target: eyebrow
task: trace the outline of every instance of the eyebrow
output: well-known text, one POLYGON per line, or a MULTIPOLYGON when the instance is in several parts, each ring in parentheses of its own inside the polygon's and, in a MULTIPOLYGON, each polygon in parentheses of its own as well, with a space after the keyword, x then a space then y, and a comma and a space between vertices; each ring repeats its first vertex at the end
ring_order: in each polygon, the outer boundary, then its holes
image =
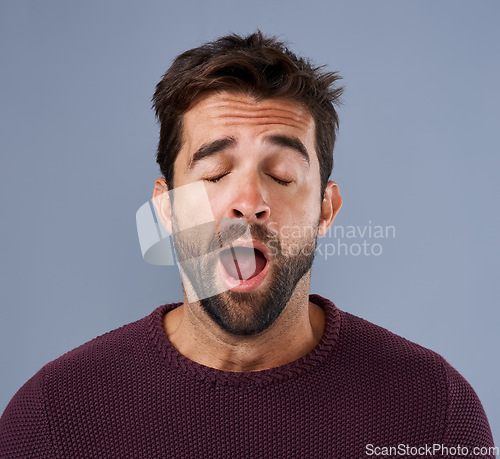
POLYGON ((205 158, 213 155, 231 147, 237 144, 237 140, 231 137, 220 139, 208 143, 201 146, 193 155, 188 166, 191 170, 195 165, 195 164, 205 158))
MULTIPOLYGON (((233 147, 237 144, 237 140, 232 137, 225 138, 216 140, 203 145, 194 153, 190 161, 188 168, 191 169, 200 161, 224 150, 233 147)), ((306 148, 302 142, 298 138, 282 135, 273 135, 266 138, 267 141, 275 145, 294 150, 296 152, 303 158, 309 167, 310 164, 310 158, 306 148)))
POLYGON ((291 149, 299 153, 306 162, 309 167, 310 164, 310 158, 306 148, 302 142, 298 138, 282 135, 274 135, 267 138, 268 141, 275 145, 291 149))

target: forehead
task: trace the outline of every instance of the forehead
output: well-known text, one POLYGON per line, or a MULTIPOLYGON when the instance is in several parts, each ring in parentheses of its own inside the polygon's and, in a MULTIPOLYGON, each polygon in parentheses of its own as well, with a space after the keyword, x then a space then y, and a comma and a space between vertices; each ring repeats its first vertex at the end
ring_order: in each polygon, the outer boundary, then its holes
POLYGON ((247 94, 236 92, 221 92, 219 93, 212 93, 202 97, 184 114, 183 121, 184 140, 193 141, 198 137, 208 134, 215 135, 230 128, 235 133, 246 131, 258 136, 278 130, 292 134, 314 142, 314 120, 309 110, 297 102, 286 99, 277 98, 258 100, 247 94))

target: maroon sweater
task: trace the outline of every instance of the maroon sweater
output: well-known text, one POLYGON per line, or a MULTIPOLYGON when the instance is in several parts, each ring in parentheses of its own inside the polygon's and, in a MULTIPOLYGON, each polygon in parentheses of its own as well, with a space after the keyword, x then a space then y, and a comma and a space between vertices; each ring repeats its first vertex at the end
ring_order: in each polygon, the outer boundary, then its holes
POLYGON ((0 458, 49 458, 59 457, 182 458, 222 457, 235 458, 311 458, 418 457, 411 448, 441 445, 467 447, 472 458, 472 448, 492 446, 493 440, 483 408, 471 386, 439 355, 364 320, 339 310, 327 300, 312 294, 311 301, 323 307, 326 313, 326 327, 321 341, 308 355, 284 366, 263 371, 243 373, 226 372, 202 366, 181 355, 169 342, 162 328, 162 316, 177 305, 163 305, 145 318, 98 337, 46 365, 17 392, 0 419, 0 458))

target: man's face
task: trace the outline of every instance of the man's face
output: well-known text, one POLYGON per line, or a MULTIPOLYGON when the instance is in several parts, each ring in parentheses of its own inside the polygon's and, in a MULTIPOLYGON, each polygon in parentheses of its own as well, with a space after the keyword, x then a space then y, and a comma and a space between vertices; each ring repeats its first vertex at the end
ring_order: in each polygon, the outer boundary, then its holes
MULTIPOLYGON (((196 291, 205 291, 216 285, 221 293, 206 298, 200 294, 200 304, 208 315, 225 330, 233 334, 248 335, 259 333, 271 326, 290 300, 299 281, 306 275, 310 275, 321 212, 319 163, 315 149, 315 125, 311 114, 298 103, 282 99, 269 99, 257 102, 249 96, 239 93, 224 92, 211 94, 198 101, 183 117, 183 144, 174 167, 174 188, 202 182, 216 222, 245 222, 250 230, 251 237, 235 234, 233 244, 213 257, 198 257, 199 262, 185 274, 196 291)), ((198 238, 174 238, 177 254, 184 258, 193 258, 205 252, 204 235, 200 233, 198 238)), ((174 233, 176 229, 176 203, 174 199, 172 218, 174 233)), ((239 230, 228 225, 226 235, 239 230)), ((185 220, 186 212, 185 208, 181 211, 185 220)))

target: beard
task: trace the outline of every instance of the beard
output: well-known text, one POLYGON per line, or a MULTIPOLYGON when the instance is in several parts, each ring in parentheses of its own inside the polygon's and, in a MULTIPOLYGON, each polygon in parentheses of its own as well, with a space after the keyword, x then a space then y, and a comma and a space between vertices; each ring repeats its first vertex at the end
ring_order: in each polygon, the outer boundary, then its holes
MULTIPOLYGON (((276 233, 261 224, 253 224, 249 226, 251 237, 270 248, 267 263, 271 263, 266 286, 257 291, 245 293, 231 291, 218 286, 217 272, 218 252, 207 253, 207 249, 203 250, 201 246, 214 247, 221 238, 221 231, 218 227, 216 233, 210 238, 208 243, 200 243, 203 239, 200 233, 198 238, 174 238, 174 246, 179 259, 184 261, 181 265, 186 276, 196 294, 196 298, 204 312, 224 331, 238 336, 252 336, 267 330, 278 318, 289 301, 298 283, 306 273, 310 271, 314 258, 317 240, 316 233, 293 243, 293 247, 300 248, 293 254, 289 247, 283 246, 276 233)), ((236 240, 242 233, 241 224, 235 224, 222 229, 224 240, 236 240)), ((206 227, 203 231, 206 240, 206 227)))

